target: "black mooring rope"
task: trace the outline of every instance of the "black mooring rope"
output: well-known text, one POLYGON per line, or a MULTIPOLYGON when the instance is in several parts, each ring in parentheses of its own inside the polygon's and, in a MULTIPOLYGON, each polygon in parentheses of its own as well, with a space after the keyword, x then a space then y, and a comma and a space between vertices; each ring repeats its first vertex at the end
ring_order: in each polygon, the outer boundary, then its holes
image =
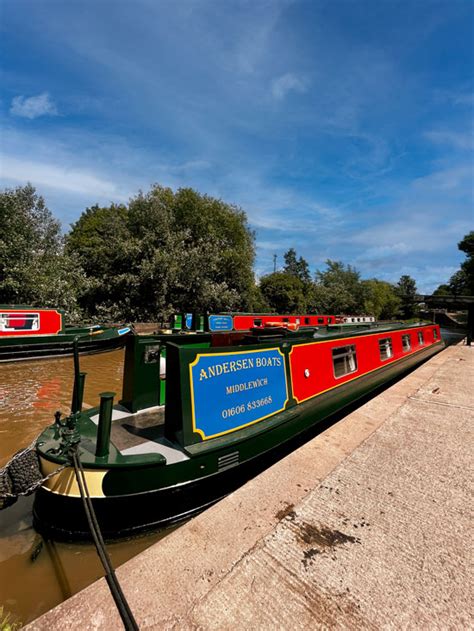
POLYGON ((103 539, 88 490, 83 467, 76 449, 73 454, 74 469, 89 526, 98 555, 106 572, 105 577, 123 622, 126 631, 140 631, 138 626, 117 578, 104 543, 103 539))

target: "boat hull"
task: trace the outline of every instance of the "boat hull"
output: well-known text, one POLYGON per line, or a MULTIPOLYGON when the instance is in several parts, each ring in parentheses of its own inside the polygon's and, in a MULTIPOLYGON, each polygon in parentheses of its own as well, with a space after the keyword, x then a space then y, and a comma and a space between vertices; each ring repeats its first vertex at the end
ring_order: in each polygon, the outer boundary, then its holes
MULTIPOLYGON (((233 446, 226 445, 193 458, 192 463, 172 465, 183 469, 185 479, 171 484, 161 472, 172 467, 151 466, 107 471, 107 482, 103 484, 105 497, 93 497, 92 501, 104 536, 108 538, 130 536, 142 531, 166 526, 194 515, 234 490, 295 447, 295 441, 308 437, 317 425, 382 386, 386 385, 441 350, 443 344, 439 343, 426 348, 396 363, 389 364, 356 380, 345 383, 339 387, 302 403, 288 411, 285 421, 260 432, 256 430, 233 446), (225 464, 220 470, 216 465, 219 461, 225 464), (203 475, 201 471, 213 471, 208 475, 203 475)), ((35 527, 43 533, 59 539, 90 539, 81 497, 61 494, 42 488, 36 494, 34 508, 35 527)))
MULTIPOLYGON (((77 334, 67 333, 51 336, 30 336, 26 338, 9 338, 0 340, 0 362, 24 361, 48 358, 54 358, 73 355, 74 340, 77 334)), ((120 335, 113 329, 108 335, 106 330, 101 334, 87 335, 84 329, 78 342, 79 353, 84 354, 98 353, 115 349, 124 346, 127 334, 120 335)))

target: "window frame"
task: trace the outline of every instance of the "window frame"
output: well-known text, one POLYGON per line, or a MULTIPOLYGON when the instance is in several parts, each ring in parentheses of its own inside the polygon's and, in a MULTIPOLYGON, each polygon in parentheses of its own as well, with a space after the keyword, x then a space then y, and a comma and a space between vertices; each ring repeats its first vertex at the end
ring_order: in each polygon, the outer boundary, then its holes
POLYGON ((393 357, 393 341, 391 336, 387 337, 378 339, 379 349, 380 361, 387 361, 393 357), (385 349, 389 351, 386 356, 382 356, 383 349, 383 345, 385 345, 385 349))
POLYGON ((40 312, 23 312, 19 311, 10 313, 0 312, 0 331, 10 333, 30 331, 40 331, 40 312), (21 317, 24 320, 31 320, 31 328, 9 326, 10 320, 21 317))
POLYGON ((331 349, 332 353, 333 373, 335 379, 339 379, 346 376, 354 373, 358 371, 357 353, 355 344, 346 344, 342 346, 334 347, 331 349), (354 368, 345 371, 341 374, 336 374, 336 360, 339 360, 343 358, 343 364, 345 368, 352 363, 354 368), (340 354, 335 354, 338 350, 340 354))
POLYGON ((411 336, 408 332, 408 334, 402 334, 402 349, 404 353, 410 352, 412 349, 412 343, 411 336), (408 348, 406 348, 405 340, 408 340, 408 348))

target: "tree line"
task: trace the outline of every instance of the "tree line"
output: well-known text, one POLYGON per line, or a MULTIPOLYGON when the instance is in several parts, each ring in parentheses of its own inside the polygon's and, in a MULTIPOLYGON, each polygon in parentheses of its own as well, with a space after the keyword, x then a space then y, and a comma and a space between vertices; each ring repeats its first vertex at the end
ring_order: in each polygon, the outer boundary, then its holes
MULTIPOLYGON (((236 206, 186 188, 175 191, 155 184, 147 193, 140 192, 126 204, 96 205, 86 209, 66 234, 62 234, 60 224, 46 206, 43 199, 30 184, 0 192, 0 303, 48 306, 65 309, 69 320, 144 321, 165 321, 175 312, 217 312, 234 311, 296 313, 368 314, 380 319, 415 316, 416 281, 405 275, 395 285, 375 278, 363 279, 355 268, 340 261, 328 260, 325 269, 312 275, 308 263, 291 248, 285 253, 283 269, 256 279, 254 273, 255 249, 255 233, 250 229, 245 211, 236 206)), ((472 294, 474 233, 469 233, 458 246, 469 255, 460 272, 471 285, 472 294)), ((452 291, 451 283, 442 286, 437 291, 452 291)))

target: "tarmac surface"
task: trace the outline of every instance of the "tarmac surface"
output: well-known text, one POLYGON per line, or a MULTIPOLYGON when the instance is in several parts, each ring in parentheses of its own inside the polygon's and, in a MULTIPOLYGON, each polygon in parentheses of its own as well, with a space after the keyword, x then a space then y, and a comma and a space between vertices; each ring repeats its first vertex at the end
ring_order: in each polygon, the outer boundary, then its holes
MULTIPOLYGON (((140 629, 474 629, 474 613, 472 599, 472 441, 474 412, 474 348, 460 345, 447 348, 406 377, 320 434, 213 507, 192 520, 116 570, 140 629)), ((100 580, 25 627, 30 630, 121 629, 122 625, 105 580, 100 580)))

